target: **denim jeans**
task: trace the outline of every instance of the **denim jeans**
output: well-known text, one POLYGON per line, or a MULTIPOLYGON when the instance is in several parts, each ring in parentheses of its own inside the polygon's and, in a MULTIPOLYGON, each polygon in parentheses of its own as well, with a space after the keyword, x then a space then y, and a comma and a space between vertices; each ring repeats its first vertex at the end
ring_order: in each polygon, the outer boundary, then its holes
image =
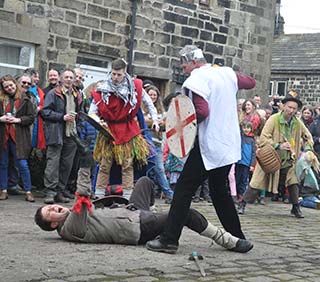
POLYGON ((16 146, 14 142, 9 138, 7 145, 7 149, 4 149, 1 154, 0 159, 0 188, 5 191, 8 187, 8 179, 9 157, 9 153, 13 154, 12 155, 12 159, 15 163, 13 165, 17 167, 19 171, 23 186, 24 190, 27 191, 31 191, 31 179, 30 172, 27 160, 25 159, 17 159, 16 156, 16 146))
POLYGON ((156 162, 154 167, 153 167, 152 171, 149 176, 161 189, 165 194, 167 198, 168 198, 172 199, 173 195, 173 192, 169 185, 169 183, 166 177, 164 168, 163 159, 163 155, 161 147, 156 146, 157 154, 156 162))
POLYGON ((314 208, 312 209, 316 208, 316 203, 320 203, 320 201, 317 197, 313 196, 304 196, 306 197, 302 197, 304 198, 299 202, 301 206, 309 208, 314 208))
POLYGON ((236 185, 237 195, 243 195, 245 192, 247 188, 249 176, 250 167, 246 166, 247 165, 239 164, 237 163, 235 166, 235 171, 236 185))
POLYGON ((17 163, 11 152, 9 150, 9 158, 8 163, 9 161, 8 168, 8 183, 7 188, 10 189, 16 189, 17 185, 18 183, 19 185, 20 178, 19 171, 17 165, 17 163))

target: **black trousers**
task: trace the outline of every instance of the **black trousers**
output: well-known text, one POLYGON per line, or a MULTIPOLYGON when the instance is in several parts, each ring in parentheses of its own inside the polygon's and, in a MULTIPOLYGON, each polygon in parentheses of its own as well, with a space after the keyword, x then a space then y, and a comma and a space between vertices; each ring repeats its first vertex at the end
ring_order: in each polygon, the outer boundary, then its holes
MULTIPOLYGON (((159 235, 163 232, 167 219, 169 213, 154 213, 150 211, 150 207, 154 202, 154 183, 147 177, 141 177, 137 182, 129 200, 130 204, 131 202, 135 208, 141 210, 140 219, 140 224, 141 233, 139 241, 139 244, 144 244, 148 241, 153 239, 159 235)), ((200 234, 208 227, 208 223, 204 216, 194 209, 190 209, 187 213, 185 225, 192 230, 200 234)))
POLYGON ((244 239, 246 238, 242 232, 238 215, 236 210, 227 184, 228 176, 231 166, 229 165, 208 171, 205 170, 199 147, 198 141, 197 139, 185 164, 182 172, 175 188, 174 195, 165 228, 160 237, 162 243, 177 244, 181 234, 183 226, 186 224, 192 198, 199 185, 208 177, 209 179, 209 190, 212 201, 220 221, 226 231, 239 238, 244 239))

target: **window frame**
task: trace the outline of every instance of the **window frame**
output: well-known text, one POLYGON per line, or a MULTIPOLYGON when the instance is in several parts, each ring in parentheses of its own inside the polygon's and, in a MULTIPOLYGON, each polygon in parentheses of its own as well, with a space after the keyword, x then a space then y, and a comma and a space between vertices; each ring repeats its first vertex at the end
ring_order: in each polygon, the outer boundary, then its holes
POLYGON ((210 6, 210 0, 199 0, 199 4, 207 6, 210 6))
POLYGON ((34 44, 29 43, 21 41, 8 39, 2 38, 0 36, 0 43, 6 43, 11 46, 16 47, 26 47, 30 48, 30 53, 29 62, 28 66, 25 66, 13 64, 3 63, 0 60, 0 67, 2 67, 20 70, 24 70, 28 68, 33 68, 35 64, 35 49, 36 49, 34 44))
POLYGON ((269 97, 272 97, 273 96, 274 86, 274 81, 270 81, 269 84, 269 89, 270 87, 269 92, 269 97))

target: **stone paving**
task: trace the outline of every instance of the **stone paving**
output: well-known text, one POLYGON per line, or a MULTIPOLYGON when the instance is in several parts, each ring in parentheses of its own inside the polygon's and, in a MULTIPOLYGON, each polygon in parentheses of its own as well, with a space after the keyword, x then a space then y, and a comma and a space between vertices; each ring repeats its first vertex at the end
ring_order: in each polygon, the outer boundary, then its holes
MULTIPOLYGON (((173 255, 150 252, 143 246, 128 246, 96 244, 79 244, 66 242, 60 239, 56 232, 45 232, 39 229, 33 222, 33 216, 37 207, 42 206, 42 199, 37 198, 35 203, 25 203, 23 196, 11 196, 8 201, 0 201, 0 233, 1 239, 0 258, 1 262, 0 275, 0 281, 43 281, 52 282, 65 281, 69 282, 88 281, 164 282, 211 281, 227 282, 236 281, 246 282, 309 281, 320 281, 320 229, 319 210, 302 209, 306 219, 297 219, 289 215, 290 206, 279 202, 275 203, 268 201, 266 206, 256 205, 249 205, 245 215, 241 216, 242 227, 246 235, 254 244, 254 249, 246 254, 233 253, 213 244, 209 240, 185 228, 182 236, 177 254, 173 255), (202 263, 207 275, 202 278, 194 262, 187 260, 192 251, 196 251, 204 256, 202 263)), ((204 202, 192 205, 207 216, 210 221, 219 224, 211 205, 204 202)), ((169 206, 157 199, 157 206, 159 210, 166 210, 169 206)))

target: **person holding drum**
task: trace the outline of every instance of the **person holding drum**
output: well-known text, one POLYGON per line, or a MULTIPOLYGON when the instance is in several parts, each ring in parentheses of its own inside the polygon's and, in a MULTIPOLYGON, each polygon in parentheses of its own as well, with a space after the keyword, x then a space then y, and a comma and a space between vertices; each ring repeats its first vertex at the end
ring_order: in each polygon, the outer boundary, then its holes
MULTIPOLYGON (((209 185, 210 195, 218 216, 225 230, 234 236, 246 239, 241 229, 239 218, 227 185, 228 175, 232 164, 237 162, 241 157, 241 142, 237 111, 237 90, 242 89, 252 89, 255 85, 255 80, 249 76, 234 72, 230 67, 214 67, 206 62, 202 50, 192 45, 187 45, 180 51, 181 59, 181 66, 185 74, 190 74, 182 87, 182 92, 192 100, 195 110, 198 124, 197 129, 197 135, 180 177, 177 183, 165 228, 158 239, 147 242, 146 246, 149 250, 170 253, 175 253, 178 248, 178 243, 190 206, 193 195, 202 182, 209 177, 209 185)), ((248 251, 254 246, 244 239, 243 244, 250 244, 248 251)))
POLYGON ((289 193, 289 199, 292 205, 291 214, 297 218, 304 218, 298 202, 299 194, 299 182, 296 173, 296 162, 301 150, 301 139, 305 151, 311 151, 313 147, 313 141, 312 136, 307 128, 300 119, 297 118, 295 114, 302 107, 302 103, 298 98, 298 94, 294 91, 290 91, 282 101, 284 106, 282 111, 271 116, 267 121, 261 133, 259 146, 262 148, 268 144, 272 145, 274 149, 278 151, 281 159, 281 168, 273 173, 268 173, 262 169, 262 165, 258 162, 249 185, 244 195, 242 205, 244 210, 246 203, 252 203, 260 192, 261 190, 267 188, 271 192, 278 195, 278 190, 284 190, 283 187, 288 187, 289 193))

